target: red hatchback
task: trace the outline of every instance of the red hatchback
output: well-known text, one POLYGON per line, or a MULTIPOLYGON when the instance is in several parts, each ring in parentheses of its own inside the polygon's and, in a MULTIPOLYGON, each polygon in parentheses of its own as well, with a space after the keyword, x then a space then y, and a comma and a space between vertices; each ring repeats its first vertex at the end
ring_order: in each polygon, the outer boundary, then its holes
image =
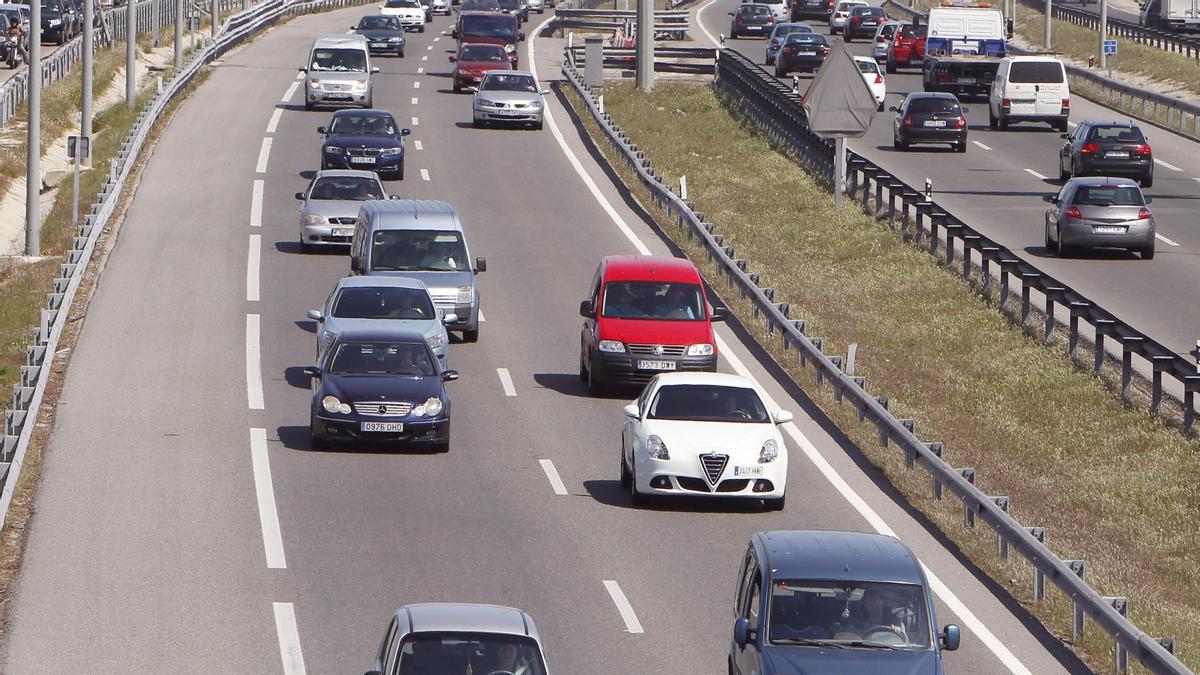
POLYGON ((886 72, 890 74, 895 73, 898 67, 905 66, 922 66, 924 61, 927 29, 926 25, 905 24, 896 31, 888 50, 886 64, 886 72))
POLYGON ((595 274, 588 299, 581 302, 580 313, 584 318, 581 332, 580 377, 588 383, 589 392, 597 395, 613 384, 641 385, 660 372, 687 371, 716 371, 717 355, 712 322, 725 320, 724 309, 713 309, 706 300, 701 275, 691 262, 681 258, 623 255, 604 257, 595 274))
POLYGON ((512 70, 512 66, 508 55, 502 46, 491 44, 476 44, 469 43, 460 45, 457 54, 449 56, 449 60, 455 64, 452 74, 454 92, 459 93, 465 88, 478 85, 485 73, 495 70, 512 70))

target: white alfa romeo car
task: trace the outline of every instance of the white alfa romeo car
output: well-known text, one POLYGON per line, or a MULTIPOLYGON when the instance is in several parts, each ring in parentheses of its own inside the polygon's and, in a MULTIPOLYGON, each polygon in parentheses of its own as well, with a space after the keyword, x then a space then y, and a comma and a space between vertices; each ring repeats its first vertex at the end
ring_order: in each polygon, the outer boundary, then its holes
POLYGON ((793 420, 790 411, 768 411, 760 391, 744 377, 722 373, 680 372, 657 375, 648 383, 638 399, 625 407, 620 473, 622 485, 629 489, 634 505, 642 505, 650 495, 678 495, 762 499, 767 509, 780 510, 784 507, 788 460, 785 446, 777 425, 793 420))

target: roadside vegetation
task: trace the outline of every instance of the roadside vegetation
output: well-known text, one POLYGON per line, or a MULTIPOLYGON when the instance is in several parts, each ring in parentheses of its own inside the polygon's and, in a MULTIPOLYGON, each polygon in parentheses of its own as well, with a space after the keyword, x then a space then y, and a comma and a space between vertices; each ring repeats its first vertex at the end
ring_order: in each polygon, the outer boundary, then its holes
MULTIPOLYGON (((858 343, 858 368, 873 393, 888 396, 898 417, 917 419, 920 438, 945 442, 947 460, 955 467, 976 467, 979 483, 986 494, 1011 496, 1013 516, 1028 526, 1047 527, 1049 546, 1063 557, 1087 560, 1087 580, 1104 595, 1129 595, 1132 620, 1152 635, 1176 636, 1191 667, 1200 666, 1200 578, 1191 573, 1200 562, 1200 498, 1194 489, 1200 476, 1199 445, 1147 413, 1125 407, 1102 380, 1024 333, 970 286, 853 205, 835 209, 831 195, 724 102, 710 86, 660 83, 653 94, 642 95, 627 83, 606 86, 605 107, 671 184, 686 174, 690 198, 775 292, 777 301, 790 303, 792 318, 807 320, 808 334, 824 336, 827 354, 845 354, 848 343, 858 343)), ((1070 639, 1071 604, 1050 584, 1046 601, 1032 602, 1032 569, 1018 555, 997 559, 994 533, 984 526, 968 529, 957 500, 934 501, 925 471, 905 469, 899 452, 879 447, 873 427, 858 422, 854 409, 836 403, 828 387, 815 386, 811 371, 796 369, 794 352, 783 352, 753 317, 748 304, 734 295, 724 298, 744 324, 875 465, 969 557, 1067 643, 1070 639)), ((1076 649, 1097 670, 1112 669, 1112 641, 1092 625, 1076 649)), ((651 201, 584 111, 585 125, 644 205, 654 214, 651 201)), ((655 213, 663 229, 715 280, 715 268, 665 213, 655 213)))

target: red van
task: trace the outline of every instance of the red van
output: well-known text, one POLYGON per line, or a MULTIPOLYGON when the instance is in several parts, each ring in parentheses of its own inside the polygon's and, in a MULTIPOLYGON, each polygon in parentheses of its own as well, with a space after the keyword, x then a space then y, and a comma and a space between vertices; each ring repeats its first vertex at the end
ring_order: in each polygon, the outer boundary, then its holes
POLYGON ((725 309, 713 309, 706 300, 702 280, 696 267, 685 258, 622 255, 604 257, 591 284, 589 297, 580 304, 580 313, 584 318, 581 331, 580 376, 593 394, 602 392, 610 385, 642 385, 657 373, 676 371, 716 371, 717 355, 712 322, 726 319, 725 309))

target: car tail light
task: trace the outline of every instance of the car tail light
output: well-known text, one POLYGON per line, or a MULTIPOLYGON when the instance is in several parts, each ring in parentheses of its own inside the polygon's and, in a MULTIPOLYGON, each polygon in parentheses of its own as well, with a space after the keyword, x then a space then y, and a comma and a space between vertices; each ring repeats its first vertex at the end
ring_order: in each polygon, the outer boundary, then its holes
POLYGON ((1065 209, 1063 213, 1066 217, 1081 219, 1084 218, 1078 208, 1074 206, 1070 206, 1065 209))
POLYGON ((1070 106, 1070 99, 1062 99, 1061 104, 1063 109, 1065 110, 1069 108, 1070 106))
POLYGON ((1001 105, 1001 106, 1006 107, 1012 106, 1011 105, 1011 100, 1007 98, 1002 98, 1001 105))
POLYGON ((828 11, 832 11, 834 7, 834 3, 833 0, 829 0, 827 4, 827 9, 828 11))
POLYGON ((1100 147, 1094 143, 1086 143, 1081 147, 1080 152, 1084 154, 1089 154, 1100 151, 1100 147))
POLYGON ((1151 149, 1149 145, 1145 144, 1142 144, 1137 146, 1134 150, 1134 154, 1142 156, 1147 156, 1151 155, 1151 149))
POLYGON ((775 20, 773 15, 769 17, 768 16, 767 23, 769 24, 774 23, 775 20))
POLYGON ((883 79, 882 75, 878 74, 877 73, 874 84, 883 84, 883 79))
POLYGON ((851 23, 857 23, 861 22, 861 17, 853 17, 849 19, 851 23))
POLYGON ((822 55, 824 56, 829 54, 831 49, 827 46, 823 46, 822 49, 822 55))
POLYGON ((966 123, 965 119, 961 114, 956 121, 956 128, 966 128, 966 123))
POLYGON ((912 120, 911 116, 905 116, 903 123, 905 127, 911 127, 912 125, 912 120))
POLYGON ((742 16, 739 14, 735 16, 735 23, 741 23, 742 19, 742 16))
POLYGON ((1137 218, 1139 220, 1146 220, 1152 217, 1150 210, 1146 208, 1140 208, 1137 218))

